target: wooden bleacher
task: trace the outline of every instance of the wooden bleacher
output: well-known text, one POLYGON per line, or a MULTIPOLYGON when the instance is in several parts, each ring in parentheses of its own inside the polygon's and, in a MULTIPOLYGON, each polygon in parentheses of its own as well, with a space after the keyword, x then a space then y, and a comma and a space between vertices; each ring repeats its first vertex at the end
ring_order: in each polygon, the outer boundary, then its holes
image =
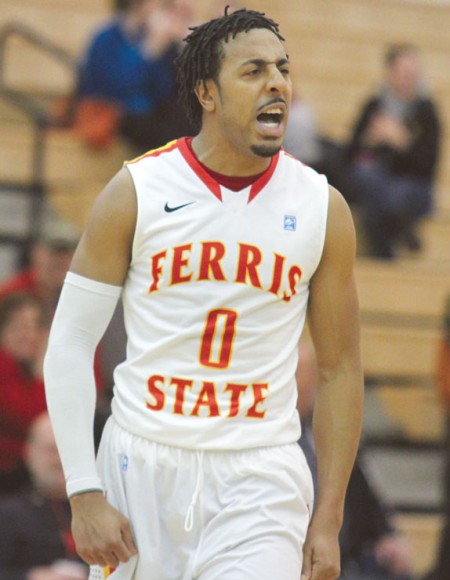
POLYGON ((442 439, 444 430, 443 411, 434 383, 433 375, 436 363, 437 346, 441 333, 441 321, 445 303, 450 287, 450 270, 440 261, 440 266, 426 260, 385 263, 367 259, 359 259, 356 268, 356 278, 358 286, 362 321, 362 354, 366 376, 378 383, 376 393, 382 407, 391 420, 402 429, 406 437, 414 441, 438 442, 442 439))
POLYGON ((438 514, 429 515, 423 514, 397 514, 394 520, 397 529, 401 531, 409 541, 414 557, 414 571, 415 577, 420 577, 431 570, 434 562, 442 526, 442 517, 438 514))
POLYGON ((400 389, 398 385, 383 384, 377 387, 377 396, 391 423, 397 425, 399 432, 407 433, 407 438, 420 443, 431 445, 441 441, 445 426, 445 419, 442 407, 438 399, 438 395, 435 389, 431 389, 425 385, 408 385, 400 389))
POLYGON ((400 260, 392 263, 360 258, 356 266, 356 279, 358 287, 362 322, 362 347, 365 370, 368 375, 401 379, 409 377, 423 383, 428 382, 431 386, 435 367, 437 343, 441 335, 442 320, 446 299, 450 292, 450 269, 445 261, 433 262, 423 257, 417 260, 400 260))
POLYGON ((415 315, 423 318, 434 319, 438 325, 444 309, 446 298, 450 290, 450 273, 448 265, 443 261, 436 263, 430 263, 422 259, 414 260, 402 260, 391 262, 386 262, 360 258, 356 265, 356 276, 359 292, 360 307, 364 313, 370 311, 394 315, 415 315))
MULTIPOLYGON (((431 84, 442 101, 441 108, 444 121, 450 118, 446 95, 450 95, 450 87, 443 65, 450 43, 444 22, 450 10, 438 4, 381 0, 363 5, 357 0, 336 1, 318 0, 287 1, 275 7, 268 0, 248 1, 248 6, 265 10, 281 23, 294 64, 294 77, 299 90, 315 107, 325 133, 339 138, 347 134, 360 101, 378 81, 380 72, 380 56, 385 44, 395 40, 412 40, 422 46, 431 84)), ((414 313, 425 304, 434 308, 433 315, 438 318, 443 297, 450 286, 446 274, 446 263, 450 256, 450 219, 442 207, 450 207, 450 156, 446 137, 437 189, 438 211, 423 224, 424 248, 416 263, 436 263, 436 272, 432 266, 424 273, 400 274, 401 265, 382 268, 371 262, 360 264, 358 273, 363 310, 371 309, 372 314, 414 313), (397 286, 407 279, 410 284, 402 290, 397 286), (438 292, 432 298, 428 289, 438 292)), ((129 154, 121 143, 108 152, 89 152, 68 131, 52 130, 47 135, 44 173, 48 184, 51 202, 60 213, 83 226, 89 208, 98 190, 114 173, 129 154)), ((23 0, 18 7, 14 0, 1 0, 2 7, 0 25, 12 19, 31 25, 74 54, 80 54, 92 31, 109 13, 109 0, 66 0, 63 6, 43 0, 23 0)), ((0 179, 25 180, 30 177, 33 131, 28 120, 9 105, 0 103, 0 179)), ((385 360, 381 344, 392 345, 391 353, 403 352, 394 342, 401 344, 404 336, 404 349, 424 349, 422 356, 414 357, 416 368, 431 363, 432 342, 438 329, 420 329, 416 338, 408 337, 412 330, 398 328, 388 333, 388 341, 383 341, 383 325, 373 325, 363 328, 363 347, 367 368, 371 371, 380 367, 376 360, 385 360)), ((12 82, 22 86, 29 84, 30 90, 42 90, 42 82, 48 90, 61 90, 61 79, 51 71, 50 78, 46 78, 46 68, 36 70, 36 62, 21 57, 14 57, 12 82)), ((206 9, 208 2, 204 0, 198 2, 200 13, 206 9)), ((395 373, 402 371, 398 362, 395 373)), ((393 353, 386 361, 396 358, 393 353)))
POLYGON ((430 375, 434 366, 434 355, 439 333, 437 329, 424 329, 419 326, 409 328, 402 325, 362 323, 362 351, 363 365, 367 376, 374 377, 380 377, 384 380, 385 375, 390 380, 400 379, 406 377, 421 379, 430 375))
MULTIPOLYGON (((378 82, 381 71, 380 57, 385 46, 390 42, 402 40, 415 42, 422 47, 424 64, 429 82, 441 104, 441 115, 447 127, 450 117, 450 87, 446 70, 450 40, 446 29, 450 7, 434 2, 409 2, 402 0, 379 0, 369 3, 362 3, 358 0, 287 0, 277 5, 268 0, 248 0, 245 5, 266 11, 280 22, 292 60, 295 84, 298 91, 315 107, 323 132, 330 137, 341 138, 347 136, 359 104, 378 82)), ((65 0, 62 4, 44 0, 1 0, 0 26, 12 20, 28 24, 75 56, 81 55, 92 32, 109 14, 110 0, 65 0)), ((61 70, 56 70, 47 62, 40 66, 35 56, 11 50, 11 61, 8 74, 14 84, 34 90, 70 90, 70 80, 66 78, 61 70)), ((450 138, 446 131, 439 176, 439 185, 436 195, 438 208, 450 213, 450 138)), ((432 239, 445 237, 450 218, 448 214, 427 224, 432 239)), ((197 0, 198 12, 201 16, 212 3, 208 0, 197 0)), ((443 253, 432 246, 430 252, 431 259, 440 259, 443 253)), ((18 135, 12 149, 21 149, 18 135)), ((11 152, 2 158, 12 159, 15 153, 11 152)), ((10 144, 1 144, 1 154, 10 144)), ((20 136, 27 148, 27 136, 20 136)))
MULTIPOLYGON (((280 23, 291 58, 296 89, 315 109, 323 134, 339 139, 347 136, 361 102, 377 86, 381 72, 381 55, 387 43, 411 40, 421 47, 428 80, 438 100, 445 130, 450 124, 450 86, 448 71, 450 5, 437 2, 396 0, 286 0, 279 4, 268 0, 246 0, 246 6, 265 11, 280 23)), ((446 129, 436 191, 436 213, 423 223, 424 250, 416 256, 405 256, 391 265, 359 257, 356 271, 362 315, 362 351, 366 374, 379 379, 378 395, 385 410, 412 439, 438 440, 442 432, 441 410, 432 383, 436 345, 444 301, 450 289, 450 137, 446 129)), ((129 155, 121 142, 107 152, 89 152, 67 131, 51 130, 46 137, 44 170, 50 204, 58 213, 82 227, 95 195, 129 155)), ((92 32, 109 13, 110 0, 65 0, 61 2, 46 0, 0 0, 0 27, 12 19, 29 25, 76 56, 81 55, 92 32)), ((33 131, 28 120, 13 107, 0 101, 0 180, 26 181, 30 178, 33 131)), ((35 92, 65 93, 71 90, 71 80, 61 69, 39 59, 18 43, 9 63, 8 78, 19 87, 35 92)), ((431 563, 441 522, 437 516, 414 516, 401 514, 396 521, 413 542, 417 572, 424 572, 431 563)), ((209 0, 196 0, 200 16, 211 4, 209 0)))
MULTIPOLYGON (((50 202, 56 212, 81 228, 85 225, 89 210, 98 192, 121 167, 124 160, 130 158, 130 152, 124 143, 119 141, 106 151, 89 150, 67 129, 52 129, 45 132, 44 153, 44 173, 50 202)), ((33 126, 25 119, 11 117, 5 118, 8 112, 0 102, 0 181, 27 183, 32 179, 32 153, 34 134, 33 126)))
MULTIPOLYGON (((450 8, 437 4, 380 0, 362 5, 358 0, 333 1, 329 0, 288 0, 277 7, 267 0, 249 0, 248 6, 263 9, 279 21, 286 37, 294 68, 294 77, 298 89, 315 107, 324 132, 334 137, 347 135, 360 100, 378 83, 380 71, 380 54, 387 43, 399 40, 412 40, 422 46, 430 83, 440 98, 443 120, 449 120, 450 89, 444 64, 450 42, 444 22, 450 14, 450 8)), ((406 275, 402 265, 379 267, 371 261, 357 265, 363 312, 370 309, 372 316, 399 313, 416 313, 424 304, 433 309, 433 316, 438 317, 444 295, 449 287, 446 263, 450 256, 450 219, 442 208, 450 207, 450 158, 446 136, 437 190, 438 212, 423 224, 424 250, 415 262, 436 264, 423 272, 410 270, 406 275), (402 289, 402 283, 407 280, 409 284, 402 289)), ((52 203, 58 212, 82 225, 96 193, 121 165, 129 153, 120 143, 108 152, 89 152, 68 131, 52 130, 47 137, 44 170, 52 203)), ((64 6, 43 0, 22 0, 19 6, 14 0, 1 0, 0 25, 12 19, 31 25, 75 55, 81 53, 92 31, 109 14, 109 0, 65 0, 64 6)), ((0 102, 0 179, 25 180, 30 177, 33 131, 28 120, 9 105, 0 102)), ((437 329, 421 329, 414 339, 412 329, 387 329, 387 341, 383 337, 383 324, 371 324, 363 328, 363 349, 368 370, 382 369, 378 361, 390 361, 397 356, 384 357, 383 350, 399 354, 404 336, 404 349, 423 350, 423 355, 414 358, 415 368, 424 370, 432 360, 431 352, 437 329)), ((59 90, 66 80, 42 67, 37 70, 35 61, 20 57, 20 51, 12 63, 13 83, 35 90, 59 90)), ((207 9, 207 0, 198 1, 199 13, 207 9)), ((402 372, 401 365, 396 362, 395 373, 402 372)))

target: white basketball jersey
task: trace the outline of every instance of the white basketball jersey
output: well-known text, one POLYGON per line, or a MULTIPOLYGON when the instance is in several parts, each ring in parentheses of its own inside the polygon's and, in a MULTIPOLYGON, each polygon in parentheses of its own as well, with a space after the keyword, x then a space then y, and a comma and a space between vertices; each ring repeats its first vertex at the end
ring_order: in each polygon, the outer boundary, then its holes
POLYGON ((270 167, 254 184, 236 193, 221 186, 203 169, 183 138, 127 164, 135 185, 137 200, 137 220, 130 267, 123 291, 125 322, 128 339, 126 361, 116 368, 113 407, 113 414, 120 425, 135 434, 164 444, 199 449, 235 449, 282 444, 297 441, 300 435, 295 377, 298 342, 305 320, 310 280, 320 261, 325 238, 328 202, 328 186, 325 178, 282 151, 272 159, 270 167))

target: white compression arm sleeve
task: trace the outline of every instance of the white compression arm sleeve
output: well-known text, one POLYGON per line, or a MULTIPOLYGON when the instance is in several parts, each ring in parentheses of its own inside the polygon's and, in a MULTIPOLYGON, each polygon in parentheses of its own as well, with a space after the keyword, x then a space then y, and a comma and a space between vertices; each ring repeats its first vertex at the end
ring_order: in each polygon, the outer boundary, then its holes
POLYGON ((49 343, 44 363, 44 374, 47 404, 66 479, 68 496, 90 490, 104 490, 96 469, 93 430, 93 423, 96 401, 96 392, 94 374, 94 357, 96 348, 110 321, 121 292, 120 287, 102 283, 69 272, 66 277, 50 332, 49 343))

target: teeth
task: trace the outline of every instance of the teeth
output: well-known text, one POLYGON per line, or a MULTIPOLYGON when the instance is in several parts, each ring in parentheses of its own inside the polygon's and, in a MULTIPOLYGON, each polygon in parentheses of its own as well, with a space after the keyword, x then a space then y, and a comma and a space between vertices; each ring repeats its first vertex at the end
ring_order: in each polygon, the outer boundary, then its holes
POLYGON ((281 108, 277 107, 275 109, 275 107, 268 110, 264 111, 265 114, 283 114, 283 110, 281 108))

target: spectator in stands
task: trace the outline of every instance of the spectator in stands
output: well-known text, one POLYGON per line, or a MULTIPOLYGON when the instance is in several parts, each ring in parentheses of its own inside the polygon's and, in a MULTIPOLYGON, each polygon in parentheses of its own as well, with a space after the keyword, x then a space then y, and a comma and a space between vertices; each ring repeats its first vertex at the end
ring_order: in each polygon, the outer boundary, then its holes
MULTIPOLYGON (((340 536, 342 578, 349 580, 407 580, 411 578, 412 564, 411 550, 405 539, 396 531, 390 520, 389 511, 379 497, 366 472, 364 461, 364 453, 360 449, 349 483, 344 511, 344 520, 340 536)), ((302 340, 300 345, 297 377, 298 391, 298 407, 302 424, 302 434, 300 443, 313 474, 314 487, 316 487, 317 478, 314 440, 312 426, 312 417, 315 395, 315 389, 318 382, 317 366, 314 349, 308 341, 302 340)))
MULTIPOLYGON (((65 276, 68 270, 76 247, 80 237, 78 230, 71 223, 54 218, 48 218, 31 249, 29 260, 30 265, 3 282, 0 286, 0 299, 18 292, 24 292, 39 299, 44 307, 48 318, 51 323, 65 276)), ((99 391, 103 389, 105 382, 109 383, 103 367, 107 366, 102 362, 106 357, 98 355, 96 359, 96 378, 99 391)), ((108 340, 112 340, 111 334, 108 340)), ((105 348, 104 344, 101 348, 105 348)))
POLYGON ((373 256, 385 259, 393 258, 399 245, 405 245, 411 250, 419 250, 421 245, 415 229, 419 220, 431 211, 433 183, 439 153, 440 135, 440 122, 435 104, 423 81, 417 48, 409 43, 390 46, 385 55, 385 79, 378 92, 365 103, 357 119, 350 142, 348 153, 352 166, 353 196, 360 207, 362 219, 373 256))
POLYGON ((6 493, 18 488, 28 480, 27 474, 23 461, 23 450, 28 429, 34 418, 46 409, 45 395, 42 374, 42 364, 47 342, 48 325, 45 324, 44 311, 38 299, 23 293, 13 293, 0 300, 0 471, 0 493, 6 493))
POLYGON ((35 418, 30 427, 25 448, 25 461, 30 474, 30 485, 21 491, 0 500, 0 580, 88 580, 88 569, 77 557, 70 527, 70 506, 66 496, 65 481, 48 414, 44 412, 35 418))
POLYGON ((173 139, 192 132, 192 128, 181 106, 177 105, 176 69, 174 63, 182 39, 186 34, 192 18, 192 0, 115 0, 116 16, 96 33, 90 43, 82 64, 77 98, 78 102, 75 118, 75 126, 89 144, 96 146, 105 146, 110 143, 115 130, 129 141, 138 154, 160 146, 173 139))
POLYGON ((42 231, 32 248, 30 254, 30 265, 2 283, 0 287, 0 298, 18 291, 28 293, 40 299, 44 305, 50 317, 53 316, 66 273, 68 269, 80 236, 76 228, 69 223, 58 220, 49 220, 44 226, 42 231))
POLYGON ((443 331, 438 347, 438 353, 436 381, 444 408, 446 420, 446 433, 444 449, 446 466, 444 475, 443 488, 444 504, 443 508, 444 512, 444 525, 442 529, 438 552, 434 569, 423 578, 427 580, 447 580, 450 576, 450 296, 449 294, 445 309, 443 331))

